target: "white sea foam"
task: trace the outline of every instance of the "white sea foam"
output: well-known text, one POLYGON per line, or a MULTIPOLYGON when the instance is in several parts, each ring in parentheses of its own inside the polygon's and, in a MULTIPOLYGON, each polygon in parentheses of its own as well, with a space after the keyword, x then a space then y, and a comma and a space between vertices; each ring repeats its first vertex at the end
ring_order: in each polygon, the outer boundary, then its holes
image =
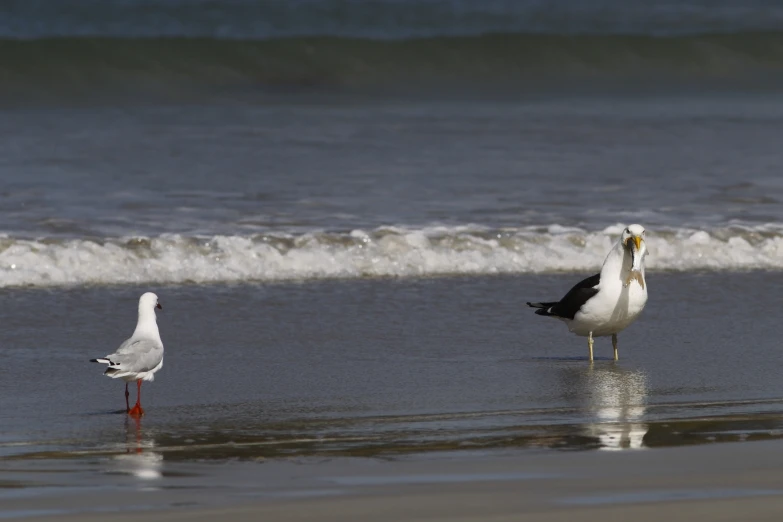
MULTIPOLYGON (((514 229, 492 229, 476 226, 411 229, 392 227, 337 233, 315 232, 299 235, 220 236, 196 238, 173 235, 160 237, 95 240, 18 239, 7 237, 0 239, 0 286, 48 286, 85 284, 242 282, 296 279, 349 278, 396 276, 403 277, 457 274, 535 273, 550 272, 587 272, 597 270, 621 229, 618 224, 599 231, 589 231, 552 225, 514 229)), ((675 229, 649 233, 647 269, 677 271, 716 270, 783 269, 783 224, 755 227, 732 227, 709 230, 675 229)))

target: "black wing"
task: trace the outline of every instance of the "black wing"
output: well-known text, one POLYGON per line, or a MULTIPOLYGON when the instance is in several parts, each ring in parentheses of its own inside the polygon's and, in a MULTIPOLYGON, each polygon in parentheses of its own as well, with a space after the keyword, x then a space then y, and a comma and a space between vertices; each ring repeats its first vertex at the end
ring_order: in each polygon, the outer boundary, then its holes
POLYGON ((575 315, 587 301, 598 293, 597 286, 600 281, 600 274, 597 274, 583 280, 574 286, 559 302, 539 303, 527 303, 530 307, 538 308, 535 314, 547 316, 554 316, 569 319, 573 319, 575 315))

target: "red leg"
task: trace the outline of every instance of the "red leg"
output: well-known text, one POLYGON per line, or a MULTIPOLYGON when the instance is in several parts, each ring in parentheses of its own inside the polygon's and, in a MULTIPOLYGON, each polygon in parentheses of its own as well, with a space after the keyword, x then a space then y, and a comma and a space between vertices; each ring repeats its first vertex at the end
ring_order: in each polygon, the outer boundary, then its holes
POLYGON ((126 382, 125 394, 126 404, 126 413, 129 412, 130 412, 129 399, 128 383, 126 382))
POLYGON ((136 403, 132 409, 127 413, 130 415, 135 417, 139 417, 144 414, 144 412, 141 406, 140 399, 142 380, 137 380, 137 399, 136 403))

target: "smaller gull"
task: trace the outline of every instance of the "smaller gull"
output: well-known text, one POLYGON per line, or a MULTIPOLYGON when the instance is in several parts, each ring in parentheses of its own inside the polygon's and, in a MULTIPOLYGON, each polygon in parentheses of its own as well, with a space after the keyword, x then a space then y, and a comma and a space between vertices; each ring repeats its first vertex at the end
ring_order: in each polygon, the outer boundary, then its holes
POLYGON ((153 381, 155 372, 161 369, 163 365, 164 348, 160 336, 156 320, 155 308, 162 309, 156 294, 148 292, 140 296, 138 308, 138 319, 136 328, 131 337, 122 343, 115 353, 90 361, 109 365, 104 374, 110 377, 123 379, 126 383, 125 391, 126 411, 130 416, 140 416, 144 413, 140 401, 140 396, 142 381, 153 381), (137 381, 137 400, 134 407, 130 409, 129 400, 128 382, 137 381))
POLYGON ((631 324, 641 313, 647 301, 647 290, 643 260, 647 252, 644 227, 635 223, 624 229, 620 240, 607 255, 600 273, 583 280, 573 287, 560 301, 552 302, 526 303, 531 307, 536 308, 536 314, 558 318, 566 323, 570 331, 580 336, 588 336, 589 360, 593 361, 593 337, 611 335, 614 352, 614 359, 618 360, 617 334, 631 324))

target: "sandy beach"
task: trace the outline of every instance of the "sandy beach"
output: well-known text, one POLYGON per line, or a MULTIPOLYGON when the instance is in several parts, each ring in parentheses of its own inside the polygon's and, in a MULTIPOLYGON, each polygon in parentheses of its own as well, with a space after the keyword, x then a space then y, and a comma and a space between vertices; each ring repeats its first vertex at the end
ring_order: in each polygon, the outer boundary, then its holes
POLYGON ((38 499, 33 509, 26 500, 4 500, 4 519, 49 519, 61 521, 92 520, 130 521, 149 520, 173 521, 221 519, 230 522, 257 520, 319 521, 362 520, 392 521, 399 520, 429 522, 455 520, 463 522, 529 520, 557 522, 571 520, 629 520, 652 521, 667 517, 675 520, 750 521, 778 520, 783 506, 783 488, 779 485, 783 464, 780 442, 760 442, 620 453, 588 452, 491 456, 468 455, 458 459, 443 456, 429 460, 409 459, 339 459, 317 462, 304 460, 233 465, 232 479, 243 483, 241 490, 224 494, 219 486, 179 490, 153 486, 130 493, 72 494, 49 493, 38 499), (77 506, 85 511, 76 515, 61 515, 77 506))

